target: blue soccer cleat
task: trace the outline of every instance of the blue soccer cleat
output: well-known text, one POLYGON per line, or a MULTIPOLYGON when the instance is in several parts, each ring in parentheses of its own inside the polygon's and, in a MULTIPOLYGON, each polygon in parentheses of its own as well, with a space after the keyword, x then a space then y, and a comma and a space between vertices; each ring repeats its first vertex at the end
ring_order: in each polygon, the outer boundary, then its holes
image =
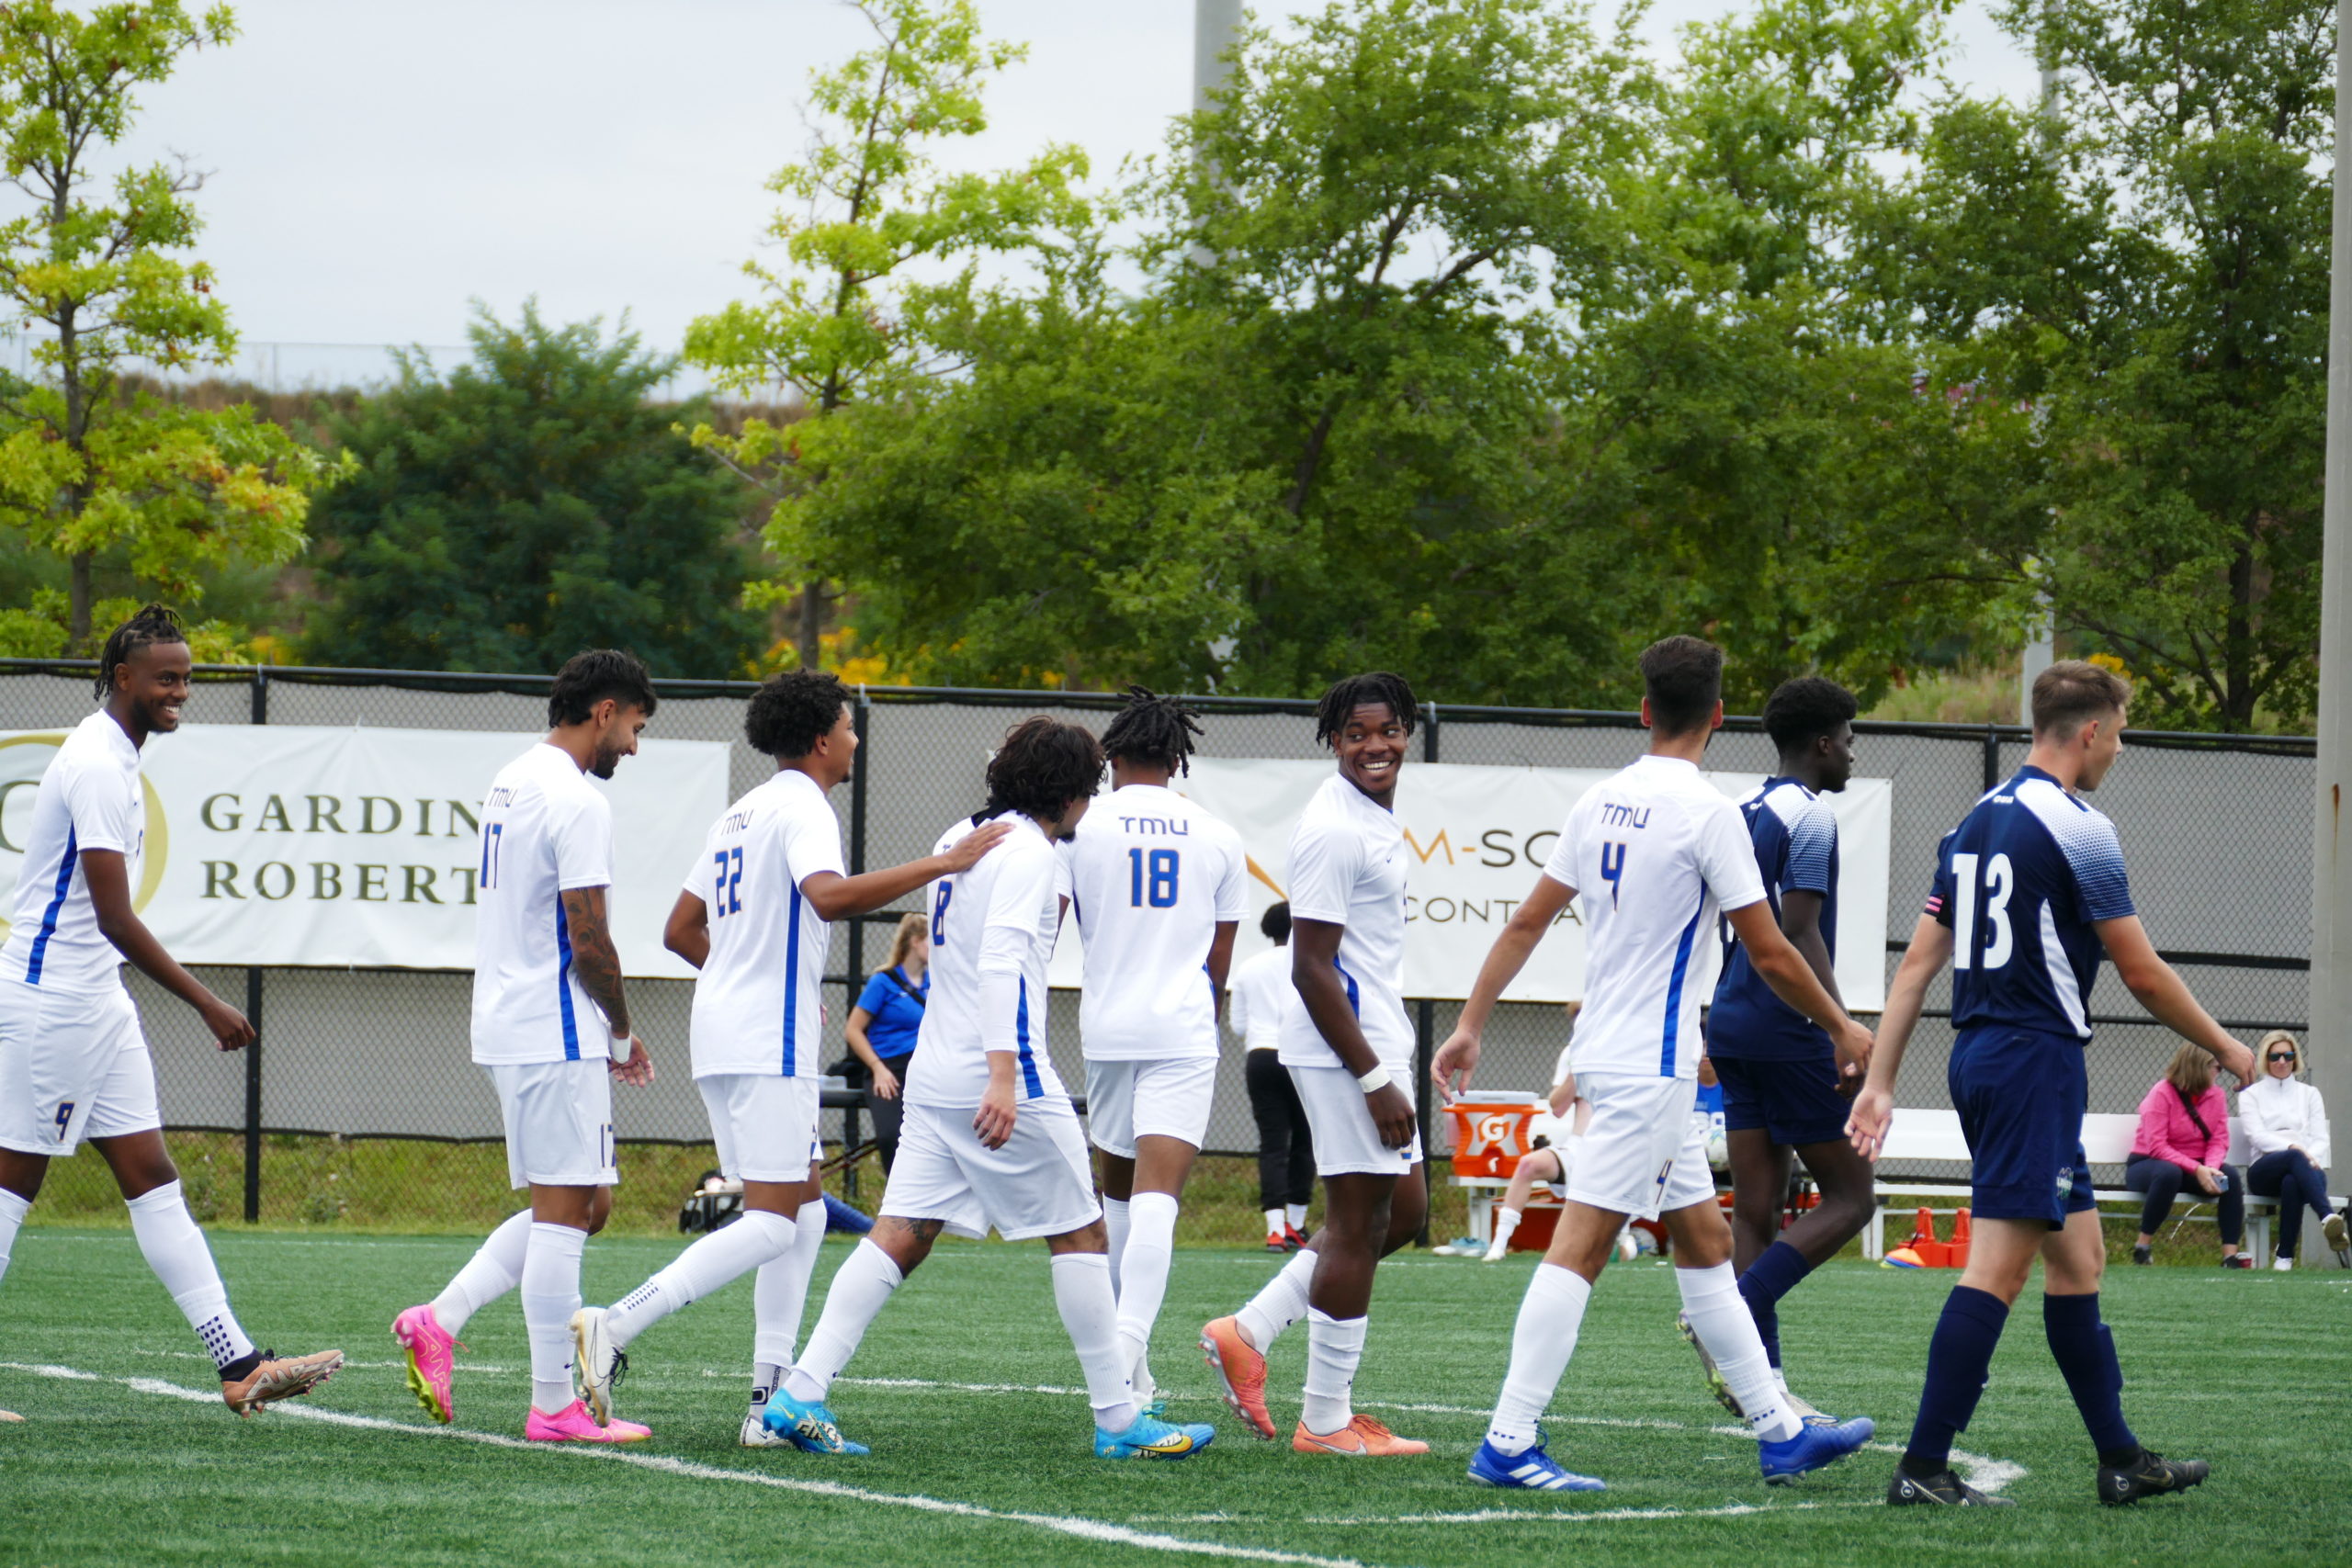
POLYGON ((1483 1439, 1467 1470, 1468 1476, 1478 1483, 1498 1488, 1587 1492, 1606 1491, 1606 1483, 1602 1480, 1568 1472, 1553 1461, 1546 1451, 1544 1439, 1540 1432, 1535 1445, 1517 1455, 1505 1455, 1483 1439))
POLYGON ((1764 1482, 1774 1486, 1790 1484, 1807 1472, 1825 1467, 1853 1453, 1875 1435, 1875 1423, 1866 1416, 1829 1426, 1804 1425, 1793 1438, 1781 1441, 1761 1441, 1760 1460, 1764 1482))
POLYGON ((1170 1424, 1145 1413, 1123 1431, 1114 1433, 1097 1426, 1093 1451, 1098 1458, 1119 1460, 1151 1460, 1172 1461, 1189 1458, 1204 1450, 1214 1439, 1216 1428, 1208 1424, 1170 1424))
POLYGON ((870 1451, 866 1446, 845 1439, 841 1434, 836 1417, 822 1401, 800 1402, 780 1387, 771 1393, 761 1419, 764 1427, 804 1451, 832 1456, 865 1456, 870 1451))

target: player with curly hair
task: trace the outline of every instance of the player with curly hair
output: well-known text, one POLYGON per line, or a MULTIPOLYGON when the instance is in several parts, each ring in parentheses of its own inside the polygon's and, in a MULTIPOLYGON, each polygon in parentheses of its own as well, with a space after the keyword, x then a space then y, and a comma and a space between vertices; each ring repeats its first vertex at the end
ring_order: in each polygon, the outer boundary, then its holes
POLYGON ((1182 701, 1135 685, 1102 737, 1114 790, 1091 808, 1064 856, 1068 886, 1084 943, 1084 975, 1080 1025, 1087 1077, 1088 1130, 1097 1151, 1121 1340, 1130 1360, 1136 1400, 1149 1410, 1158 1404, 1147 1349, 1168 1286, 1181 1194, 1208 1129, 1218 1055, 1216 998, 1227 980, 1237 927, 1245 908, 1246 856, 1237 832, 1170 786, 1188 767, 1201 728, 1182 701))
POLYGON ((344 1363, 340 1349, 285 1359, 256 1348, 239 1325, 204 1236, 190 1213, 164 1140, 152 1057, 119 967, 126 960, 197 1011, 222 1051, 243 1049, 256 1038, 253 1025, 175 961, 134 910, 148 812, 140 767, 147 740, 176 731, 190 690, 191 655, 177 620, 162 605, 147 604, 106 638, 95 694, 105 704, 68 735, 35 788, 8 935, 0 952, 0 1275, 52 1157, 71 1156, 87 1139, 117 1179, 141 1255, 181 1309, 218 1369, 224 1401, 241 1416, 314 1389, 344 1363))
POLYGON ((832 921, 881 909, 936 879, 967 872, 1014 829, 997 822, 957 835, 933 854, 892 868, 846 874, 840 823, 826 795, 852 774, 858 742, 850 693, 831 672, 794 670, 764 682, 747 705, 744 732, 752 749, 775 761, 775 773, 730 805, 714 824, 669 918, 664 943, 699 971, 689 1027, 692 1070, 708 1113, 723 1174, 744 1184, 741 1218, 699 1239, 614 1306, 583 1308, 572 1320, 577 1380, 598 1420, 605 1420, 629 1344, 656 1321, 757 1269, 752 1402, 738 1432, 742 1447, 825 1447, 827 1433, 763 1425, 767 1403, 791 1364, 811 1272, 826 1229, 818 1134, 823 1016, 820 998, 832 921))
POLYGON ((874 1228, 834 1274, 819 1323, 764 1416, 770 1429, 824 1434, 823 1452, 864 1451, 842 1439, 826 1395, 899 1283, 927 1258, 940 1232, 1046 1240, 1057 1307, 1080 1359, 1094 1416, 1094 1454, 1104 1459, 1183 1460, 1209 1444, 1214 1427, 1164 1424, 1138 1408, 1121 1344, 1102 1211, 1095 1201, 1084 1133, 1046 1048, 1046 965, 1062 914, 1056 847, 1080 828, 1100 784, 1104 756, 1095 736, 1077 725, 1041 716, 1012 728, 987 766, 988 805, 941 837, 943 850, 982 820, 1008 819, 1012 832, 978 866, 938 877, 932 893, 932 988, 906 1087, 901 1142, 874 1228))
POLYGON ((1294 1450, 1360 1456, 1424 1454, 1427 1443, 1397 1437, 1374 1417, 1352 1409, 1351 1387, 1364 1342, 1376 1264, 1417 1235, 1429 1209, 1426 1173, 1410 1085, 1416 1040, 1402 1002, 1407 857, 1393 800, 1418 712, 1410 688, 1396 674, 1374 671, 1335 682, 1317 705, 1317 739, 1332 750, 1338 769, 1311 799, 1289 842, 1292 977, 1301 1006, 1284 1010, 1279 1051, 1306 1110, 1327 1204, 1323 1226, 1238 1314, 1206 1324, 1200 1343, 1231 1407, 1253 1434, 1270 1440, 1278 1435, 1264 1399, 1265 1355, 1276 1337, 1302 1317, 1309 1319, 1308 1367, 1294 1450))

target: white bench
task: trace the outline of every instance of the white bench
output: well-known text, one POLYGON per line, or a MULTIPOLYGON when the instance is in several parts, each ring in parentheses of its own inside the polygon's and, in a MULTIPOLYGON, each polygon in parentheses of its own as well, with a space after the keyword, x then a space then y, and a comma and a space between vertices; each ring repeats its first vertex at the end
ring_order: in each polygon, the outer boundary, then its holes
MULTIPOLYGON (((1956 1111, 1897 1108, 1879 1160, 1882 1165, 1933 1161, 1966 1164, 1971 1158, 1956 1111)), ((1874 1185, 1878 1203, 1861 1238, 1866 1259, 1883 1258, 1887 1199, 1941 1199, 1946 1206, 1908 1204, 1942 1213, 1964 1205, 1969 1187, 1965 1178, 1879 1180, 1874 1185)), ((2136 1114, 2092 1113, 2084 1118, 2082 1140, 2086 1157, 2093 1166, 2120 1166, 2128 1160, 2138 1121, 2136 1114)), ((2245 1198, 2246 1248, 2257 1269, 2267 1261, 2278 1201, 2248 1193, 2245 1198)), ((2227 1162, 2244 1170, 2253 1159, 2239 1119, 2231 1119, 2232 1148, 2227 1162)), ((2141 1203, 2144 1195, 2123 1187, 2094 1187, 2094 1199, 2099 1202, 2141 1203)), ((2183 1217, 2214 1218, 2199 1201, 2183 1217)))

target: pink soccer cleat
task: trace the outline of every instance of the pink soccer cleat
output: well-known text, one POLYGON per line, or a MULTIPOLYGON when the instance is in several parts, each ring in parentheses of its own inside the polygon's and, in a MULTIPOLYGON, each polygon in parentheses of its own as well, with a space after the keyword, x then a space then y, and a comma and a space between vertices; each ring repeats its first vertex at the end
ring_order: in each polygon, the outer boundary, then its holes
POLYGON ((406 1382, 432 1418, 446 1425, 453 1419, 452 1379, 456 1341, 439 1324, 434 1307, 428 1303, 407 1308, 395 1318, 390 1332, 406 1354, 406 1382))
POLYGON ((547 1415, 533 1407, 527 1416, 525 1438, 531 1442, 567 1442, 625 1443, 643 1441, 651 1436, 648 1427, 615 1418, 604 1426, 598 1427, 584 1402, 576 1400, 556 1415, 547 1415))

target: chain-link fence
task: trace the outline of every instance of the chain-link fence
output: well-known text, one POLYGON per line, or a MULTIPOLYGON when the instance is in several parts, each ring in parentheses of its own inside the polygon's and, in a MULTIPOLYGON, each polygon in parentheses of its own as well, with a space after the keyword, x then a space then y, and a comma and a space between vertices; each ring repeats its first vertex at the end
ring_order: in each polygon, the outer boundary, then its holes
MULTIPOLYGON (((497 1108, 468 1057, 469 975, 461 971, 269 969, 201 971, 215 990, 244 1004, 263 1028, 260 1049, 221 1060, 189 1010, 131 975, 155 1054, 165 1116, 199 1210, 271 1222, 473 1229, 507 1205, 497 1108)), ((2239 1032, 2306 1026, 2312 744, 2309 739, 2132 734, 2131 752, 2099 795, 2131 853, 2135 896, 2153 936, 2211 1011, 2239 1032)), ((1076 694, 873 688, 859 694, 860 768, 840 797, 853 872, 924 855, 943 828, 978 804, 984 761, 1009 726, 1034 713, 1055 712, 1101 728, 1118 699, 1076 694)), ((546 677, 288 669, 205 668, 185 714, 189 721, 540 733, 546 677)), ((1894 963, 1943 832, 2024 758, 2026 735, 2013 728, 1859 724, 1859 773, 1893 781, 1889 966, 1894 963)), ((616 1106, 629 1154, 616 1223, 668 1225, 690 1182, 713 1163, 702 1106, 683 1066, 691 981, 632 980, 632 1012, 671 1070, 616 1106)), ((1643 750, 1630 714, 1433 706, 1424 713, 1417 742, 1423 761, 1567 768, 1615 768, 1643 750)), ((1187 1239, 1255 1240, 1259 1228, 1252 1123, 1238 1046, 1228 1045, 1202 1165, 1185 1207, 1187 1239)), ((2090 1109, 2128 1112, 2177 1043, 2111 980, 2098 995, 2090 1109)), ((654 734, 729 744, 730 796, 753 786, 773 768, 741 738, 746 683, 664 682, 654 734)), ((1226 757, 1315 758, 1310 702, 1203 698, 1205 753, 1226 757)), ((1488 1030, 1481 1086, 1535 1092, 1548 1083, 1565 1028, 1557 1007, 1505 1004, 1488 1030)), ((88 665, 0 660, 0 729, 67 728, 90 711, 88 665)), ((899 909, 844 922, 826 984, 827 1060, 848 1057, 841 1028, 869 971, 880 966, 899 909)), ((825 1114, 833 1190, 870 1209, 882 1183, 862 1110, 837 1104, 825 1114)), ((1899 1101, 1916 1107, 1947 1106, 1948 989, 1939 982, 1909 1052, 1899 1101)), ((120 1212, 99 1161, 76 1159, 57 1168, 41 1206, 49 1218, 120 1212)), ((1710 750, 1711 767, 1763 773, 1775 761, 1757 722, 1734 719, 1710 750)), ((1073 995, 1054 995, 1046 1040, 1067 1082, 1081 1086, 1073 995)), ((1444 1174, 1445 1128, 1436 1117, 1433 1230, 1457 1235, 1464 1202, 1444 1174)), ((1415 1002, 1424 1057, 1453 1027, 1458 1002, 1415 1002)))

